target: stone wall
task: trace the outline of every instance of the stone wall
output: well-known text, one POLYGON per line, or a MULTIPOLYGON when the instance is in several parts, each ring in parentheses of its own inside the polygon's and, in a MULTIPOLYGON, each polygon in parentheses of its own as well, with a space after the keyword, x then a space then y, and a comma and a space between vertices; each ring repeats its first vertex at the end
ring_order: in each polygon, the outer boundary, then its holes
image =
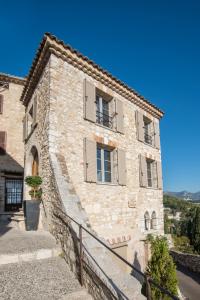
POLYGON ((5 196, 5 172, 8 174, 17 174, 23 176, 24 158, 23 130, 23 125, 22 121, 24 116, 24 107, 20 101, 20 97, 23 89, 23 84, 18 84, 9 82, 9 87, 5 89, 0 93, 4 96, 3 105, 3 112, 0 116, 0 131, 4 131, 7 133, 6 152, 5 156, 0 154, 0 212, 4 212, 5 196))
POLYGON ((163 195, 162 190, 139 187, 139 154, 150 157, 158 161, 162 160, 160 151, 137 140, 136 134, 135 111, 139 109, 137 106, 100 83, 81 71, 54 55, 51 55, 50 74, 51 72, 50 95, 51 106, 50 108, 51 132, 51 144, 64 156, 67 163, 68 171, 76 192, 80 199, 81 203, 87 214, 91 225, 104 239, 113 240, 121 239, 124 235, 127 242, 128 248, 127 259, 132 263, 137 255, 142 270, 145 265, 144 243, 140 241, 145 239, 144 220, 144 213, 148 209, 150 215, 155 210, 157 218, 157 229, 149 233, 163 234, 163 208, 162 199, 163 195), (84 177, 83 150, 83 139, 97 140, 101 139, 104 144, 113 143, 118 147, 126 151, 127 181, 127 186, 90 183, 85 182, 84 177), (124 104, 124 120, 125 134, 116 133, 84 119, 83 114, 83 84, 85 77, 101 90, 110 95, 119 98, 124 104))
POLYGON ((174 262, 189 269, 190 270, 200 274, 200 255, 189 254, 187 253, 183 253, 173 250, 171 250, 170 253, 172 255, 174 262))

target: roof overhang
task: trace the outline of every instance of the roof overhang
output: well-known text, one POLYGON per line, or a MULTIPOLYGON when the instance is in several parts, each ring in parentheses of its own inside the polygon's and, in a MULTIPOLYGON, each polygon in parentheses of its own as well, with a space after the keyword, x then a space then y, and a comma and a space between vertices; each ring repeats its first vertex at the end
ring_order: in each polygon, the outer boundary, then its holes
POLYGON ((113 76, 109 72, 105 70, 70 46, 65 44, 63 41, 59 40, 54 36, 49 33, 46 33, 43 38, 37 51, 35 58, 33 62, 21 97, 21 100, 25 106, 27 105, 37 84, 39 80, 43 70, 51 54, 53 54, 58 57, 66 61, 70 64, 86 73, 91 76, 95 79, 124 97, 134 103, 141 108, 159 119, 164 115, 164 112, 157 107, 138 93, 123 82, 113 76))

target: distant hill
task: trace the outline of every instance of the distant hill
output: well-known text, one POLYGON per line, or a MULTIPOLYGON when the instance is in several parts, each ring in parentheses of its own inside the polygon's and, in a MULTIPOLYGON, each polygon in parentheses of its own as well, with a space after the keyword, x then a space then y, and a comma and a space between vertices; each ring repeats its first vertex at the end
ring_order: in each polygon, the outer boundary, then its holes
POLYGON ((166 195, 173 196, 180 199, 187 200, 196 201, 200 201, 200 191, 195 193, 192 193, 187 191, 175 192, 167 191, 163 193, 166 195))

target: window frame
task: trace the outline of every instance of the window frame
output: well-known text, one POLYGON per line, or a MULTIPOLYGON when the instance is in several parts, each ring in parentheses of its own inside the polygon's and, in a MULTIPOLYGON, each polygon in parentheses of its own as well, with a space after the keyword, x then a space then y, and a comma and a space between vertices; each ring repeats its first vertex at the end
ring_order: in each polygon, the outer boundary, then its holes
POLYGON ((143 124, 144 132, 144 143, 153 147, 154 147, 154 134, 153 134, 149 131, 151 131, 151 126, 153 125, 153 121, 147 117, 143 115, 143 122, 144 126, 143 124))
POLYGON ((97 143, 96 150, 96 155, 97 173, 97 183, 108 184, 112 184, 113 182, 113 149, 105 145, 102 145, 97 143), (105 160, 105 150, 107 150, 110 154, 110 172, 109 171, 105 171, 105 161, 108 161, 109 163, 109 160, 105 160), (106 173, 110 173, 110 177, 110 181, 106 181, 105 179, 105 175, 106 173), (100 161, 101 169, 98 169, 98 160, 100 160, 100 161), (98 171, 102 172, 101 173, 101 180, 99 180, 98 171), (100 149, 100 159, 98 157, 98 149, 100 149))
POLYGON ((96 124, 97 124, 111 130, 113 129, 113 117, 110 112, 111 110, 111 105, 110 105, 113 98, 112 98, 108 96, 107 97, 103 95, 97 90, 96 91, 96 102, 95 100, 96 106, 96 124), (104 107, 103 103, 106 103, 107 105, 107 113, 104 112, 104 107), (99 106, 98 104, 99 101, 99 106))
POLYGON ((158 177, 157 168, 157 164, 156 160, 151 160, 153 159, 146 158, 147 170, 147 187, 149 188, 153 188, 158 189, 158 177), (148 183, 151 181, 151 184, 148 183))

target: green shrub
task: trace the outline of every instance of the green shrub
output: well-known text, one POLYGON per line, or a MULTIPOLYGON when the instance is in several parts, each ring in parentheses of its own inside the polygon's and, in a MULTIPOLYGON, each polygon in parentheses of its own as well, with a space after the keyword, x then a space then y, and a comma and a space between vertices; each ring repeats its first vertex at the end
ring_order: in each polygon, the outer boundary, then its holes
POLYGON ((29 193, 32 198, 37 199, 41 199, 42 193, 42 188, 41 190, 40 186, 42 183, 42 178, 39 176, 28 176, 25 178, 25 182, 30 188, 31 186, 31 189, 29 193))
MULTIPOLYGON (((176 275, 176 268, 172 258, 169 253, 168 244, 166 238, 159 236, 155 237, 149 236, 149 240, 151 244, 151 258, 147 266, 146 273, 158 284, 170 292, 174 295, 178 295, 177 286, 178 283, 176 275)), ((152 300, 156 300, 160 299, 165 300, 171 299, 172 298, 164 294, 157 288, 151 284, 152 300)))

